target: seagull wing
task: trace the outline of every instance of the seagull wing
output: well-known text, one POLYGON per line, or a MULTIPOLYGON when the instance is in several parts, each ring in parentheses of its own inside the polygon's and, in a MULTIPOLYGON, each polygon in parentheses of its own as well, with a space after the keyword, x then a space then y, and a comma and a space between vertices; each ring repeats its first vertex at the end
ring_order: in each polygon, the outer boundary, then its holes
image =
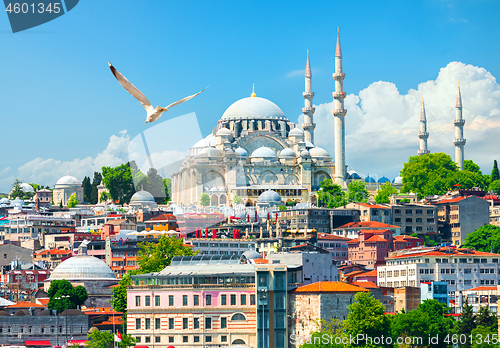
POLYGON ((171 104, 164 108, 168 109, 182 103, 187 101, 195 97, 204 91, 208 86, 206 88, 199 92, 195 94, 184 98, 171 104))
POLYGON ((138 89, 131 83, 130 83, 126 77, 116 70, 112 64, 108 62, 110 68, 113 74, 120 84, 135 98, 139 101, 148 112, 154 109, 152 105, 142 92, 138 89))

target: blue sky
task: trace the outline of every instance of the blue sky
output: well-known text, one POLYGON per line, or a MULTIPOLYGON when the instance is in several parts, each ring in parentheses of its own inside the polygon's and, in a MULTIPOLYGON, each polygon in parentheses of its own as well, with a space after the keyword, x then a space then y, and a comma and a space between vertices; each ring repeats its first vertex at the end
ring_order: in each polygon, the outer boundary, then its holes
MULTIPOLYGON (((296 122, 301 113, 306 50, 309 48, 313 73, 314 105, 330 103, 332 99, 336 29, 340 27, 345 73, 345 92, 367 117, 363 103, 373 99, 365 95, 384 81, 395 88, 411 110, 418 117, 420 107, 412 104, 412 95, 418 94, 431 84, 438 85, 440 72, 452 62, 464 63, 449 74, 450 80, 464 73, 466 67, 471 81, 489 81, 493 110, 498 106, 498 86, 493 78, 500 75, 498 38, 500 31, 500 1, 422 1, 378 2, 370 1, 344 2, 255 1, 245 2, 223 1, 82 1, 72 11, 53 21, 21 33, 12 34, 6 13, 0 17, 0 37, 3 46, 0 92, 2 96, 0 107, 3 150, 0 159, 0 192, 8 191, 15 176, 28 182, 39 179, 41 184, 54 184, 58 176, 31 174, 27 163, 51 159, 65 168, 53 168, 54 173, 70 171, 74 159, 93 158, 110 146, 110 137, 121 138, 123 129, 131 139, 152 126, 144 125, 145 111, 114 79, 107 65, 109 60, 156 105, 165 105, 210 85, 200 96, 169 111, 161 120, 196 112, 202 136, 208 135, 227 107, 237 100, 250 95, 252 83, 256 83, 256 94, 274 101, 290 120, 296 122)), ((404 161, 418 150, 416 134, 395 156, 387 154, 383 147, 393 148, 401 142, 383 144, 377 151, 378 157, 363 158, 359 153, 385 136, 381 133, 378 139, 362 137, 367 144, 345 149, 347 165, 363 173, 396 176, 404 161)), ((495 149, 490 147, 486 156, 483 147, 465 154, 483 166, 484 172, 490 172, 495 149)), ((485 124, 497 125, 497 114, 470 110, 464 104, 464 116, 489 118, 485 124)), ((442 142, 437 138, 440 130, 436 129, 434 148, 453 154, 451 139, 442 142)), ((383 94, 379 96, 381 114, 393 112, 390 101, 383 94)), ((441 110, 431 104, 427 115, 439 119, 441 110)), ((346 133, 354 135, 360 125, 347 122, 346 133)), ((468 95, 484 95, 480 89, 474 90, 472 82, 468 95)), ((81 180, 86 172, 74 168, 74 175, 81 180)), ((333 153, 329 140, 319 144, 333 153)), ((450 125, 454 116, 452 102, 436 100, 451 105, 450 125)), ((322 137, 326 139, 330 131, 323 129, 322 137)), ((474 131, 466 129, 466 138, 474 131)), ((430 146, 434 141, 431 127, 430 146)), ((46 169, 33 166, 33 171, 46 169)), ((500 134, 496 128, 492 136, 500 134)))

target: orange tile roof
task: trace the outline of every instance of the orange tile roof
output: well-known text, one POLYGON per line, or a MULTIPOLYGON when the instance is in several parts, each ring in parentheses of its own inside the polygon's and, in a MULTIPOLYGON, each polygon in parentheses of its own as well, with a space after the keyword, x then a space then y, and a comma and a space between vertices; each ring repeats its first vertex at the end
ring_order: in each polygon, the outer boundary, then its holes
POLYGON ((8 308, 27 308, 34 307, 41 308, 45 308, 46 306, 39 304, 31 302, 18 302, 13 305, 7 306, 5 307, 8 308))
POLYGON ((349 241, 352 239, 350 238, 344 237, 333 234, 332 234, 321 233, 317 235, 319 241, 320 240, 334 240, 345 241, 349 241))
MULTIPOLYGON (((399 255, 385 258, 388 259, 392 259, 409 257, 424 256, 448 256, 446 257, 455 256, 466 256, 470 255, 479 256, 493 256, 500 257, 500 254, 485 252, 471 250, 471 253, 460 252, 464 249, 457 249, 447 248, 452 250, 452 253, 442 251, 438 249, 439 250, 422 251, 424 252, 409 254, 403 253, 399 255)), ((413 249, 406 249, 407 251, 411 251, 413 249)), ((446 249, 445 247, 440 249, 446 249)))
POLYGON ((360 242, 359 241, 359 240, 357 237, 356 239, 352 239, 352 240, 346 242, 346 244, 352 243, 352 244, 360 242))
POLYGON ((322 292, 367 292, 370 290, 353 285, 341 282, 335 281, 322 281, 310 284, 299 287, 292 292, 299 293, 308 293, 315 292, 313 293, 322 292))
POLYGON ((176 221, 176 216, 175 216, 171 214, 161 214, 163 215, 156 216, 146 221, 147 222, 168 221, 176 221))
POLYGON ((348 277, 359 274, 360 273, 365 273, 362 271, 353 271, 344 275, 347 277, 348 277))
POLYGON ((375 276, 376 278, 377 274, 377 270, 375 269, 376 270, 372 270, 359 275, 355 276, 355 278, 359 276, 360 277, 371 276, 375 276))
POLYGON ((351 285, 355 285, 364 288, 368 289, 369 288, 379 288, 376 284, 371 281, 356 281, 351 283, 353 284, 351 285))
POLYGON ((396 228, 400 229, 402 227, 375 221, 365 221, 363 222, 351 222, 341 226, 333 230, 338 230, 352 228, 386 228, 384 229, 391 228, 396 228))
POLYGON ((399 236, 394 236, 395 241, 396 240, 400 240, 400 239, 404 240, 411 239, 420 239, 420 238, 407 235, 397 235, 399 236))
POLYGON ((497 287, 495 286, 480 286, 471 289, 463 290, 466 291, 486 291, 497 290, 497 287))
POLYGON ((267 264, 268 262, 268 260, 260 258, 256 258, 258 259, 254 259, 254 263, 257 264, 267 264))
POLYGON ((44 306, 48 306, 47 305, 50 299, 48 298, 40 298, 36 299, 44 306))
POLYGON ((120 317, 116 317, 110 316, 109 319, 98 324, 94 324, 95 326, 114 325, 122 325, 123 323, 122 318, 120 317))
POLYGON ((63 254, 71 254, 72 252, 73 251, 69 250, 51 249, 49 250, 44 250, 34 254, 37 255, 44 255, 48 254, 52 255, 63 254))
POLYGON ((437 204, 454 203, 455 203, 464 199, 468 197, 455 197, 457 198, 448 199, 444 199, 437 202, 435 203, 437 204))
POLYGON ((370 237, 364 242, 387 242, 388 240, 382 237, 383 236, 376 235, 374 235, 370 237))
POLYGON ((364 203, 355 203, 361 206, 368 207, 368 208, 383 209, 390 209, 390 207, 388 207, 376 204, 364 203))
POLYGON ((308 243, 305 243, 303 244, 291 247, 290 248, 290 249, 303 247, 308 245, 306 244, 308 243))

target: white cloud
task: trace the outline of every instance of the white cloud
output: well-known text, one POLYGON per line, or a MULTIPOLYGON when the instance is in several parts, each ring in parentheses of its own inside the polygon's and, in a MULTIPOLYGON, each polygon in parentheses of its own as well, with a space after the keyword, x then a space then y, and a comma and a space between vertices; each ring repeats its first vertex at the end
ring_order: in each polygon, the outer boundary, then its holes
MULTIPOLYGON (((495 143, 500 136, 500 86, 492 75, 485 69, 457 62, 452 62, 440 70, 436 79, 419 84, 417 89, 410 89, 406 94, 402 94, 393 83, 381 81, 373 83, 358 93, 348 95, 345 100, 345 107, 348 111, 346 117, 346 162, 349 167, 366 175, 395 177, 409 157, 416 154, 419 148, 418 131, 422 95, 424 96, 429 134, 428 147, 431 152, 446 152, 454 158, 454 131, 455 103, 457 91, 457 81, 460 80, 463 106, 463 116, 466 120, 464 135, 467 140, 465 148, 465 159, 472 159, 480 165, 484 173, 490 173, 493 159, 500 159, 499 153, 495 143)), ((315 137, 316 144, 334 154, 333 102, 316 106, 314 118, 316 124, 315 137)), ((301 115, 298 124, 302 123, 301 115)))

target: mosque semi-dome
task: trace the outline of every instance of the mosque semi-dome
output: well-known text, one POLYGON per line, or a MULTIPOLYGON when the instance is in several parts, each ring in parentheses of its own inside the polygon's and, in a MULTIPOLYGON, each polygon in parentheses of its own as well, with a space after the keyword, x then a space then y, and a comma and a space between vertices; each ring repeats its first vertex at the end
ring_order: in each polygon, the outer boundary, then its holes
POLYGON ((280 195, 275 191, 271 190, 267 190, 262 193, 259 197, 257 201, 257 203, 262 204, 262 203, 271 204, 282 204, 282 200, 280 195))
POLYGON ((135 193, 134 194, 131 198, 130 202, 132 203, 135 202, 155 202, 154 196, 150 193, 148 191, 142 190, 135 193))
POLYGON ((81 184, 79 181, 79 180, 72 176, 68 175, 61 177, 56 183, 56 185, 76 185, 81 186, 81 184))
POLYGON ((215 146, 216 144, 215 136, 213 134, 209 134, 208 136, 203 139, 202 139, 196 143, 193 147, 194 148, 202 148, 211 146, 215 146))
POLYGON ((197 156, 200 157, 221 157, 222 155, 220 151, 213 147, 207 147, 205 148, 199 152, 197 156))
POLYGON ((243 258, 244 256, 246 260, 257 259, 262 258, 261 254, 254 250, 246 250, 242 255, 243 258))
POLYGON ((295 152, 290 148, 286 148, 280 152, 280 158, 294 158, 295 156, 295 152))
POLYGON ((304 136, 304 134, 303 130, 297 127, 295 128, 294 128, 289 132, 289 136, 304 136))
POLYGON ((277 158, 277 156, 275 152, 270 148, 263 146, 261 147, 256 149, 251 155, 252 158, 277 158))
POLYGON ((325 150, 319 147, 315 147, 309 150, 309 151, 312 157, 330 157, 329 153, 325 150))
POLYGON ((235 151, 235 153, 241 157, 248 157, 248 153, 244 148, 240 147, 238 147, 235 151))
POLYGON ((249 97, 238 100, 226 109, 226 110, 222 116, 221 120, 232 120, 255 119, 283 120, 288 121, 283 112, 277 105, 268 99, 257 97, 249 97))
POLYGON ((232 133, 229 129, 225 128, 222 128, 218 130, 216 134, 218 136, 231 136, 232 134, 232 133))
POLYGON ((85 255, 79 255, 67 259, 57 266, 51 274, 49 280, 64 279, 71 281, 72 280, 114 280, 116 279, 112 270, 105 262, 93 256, 85 255))

